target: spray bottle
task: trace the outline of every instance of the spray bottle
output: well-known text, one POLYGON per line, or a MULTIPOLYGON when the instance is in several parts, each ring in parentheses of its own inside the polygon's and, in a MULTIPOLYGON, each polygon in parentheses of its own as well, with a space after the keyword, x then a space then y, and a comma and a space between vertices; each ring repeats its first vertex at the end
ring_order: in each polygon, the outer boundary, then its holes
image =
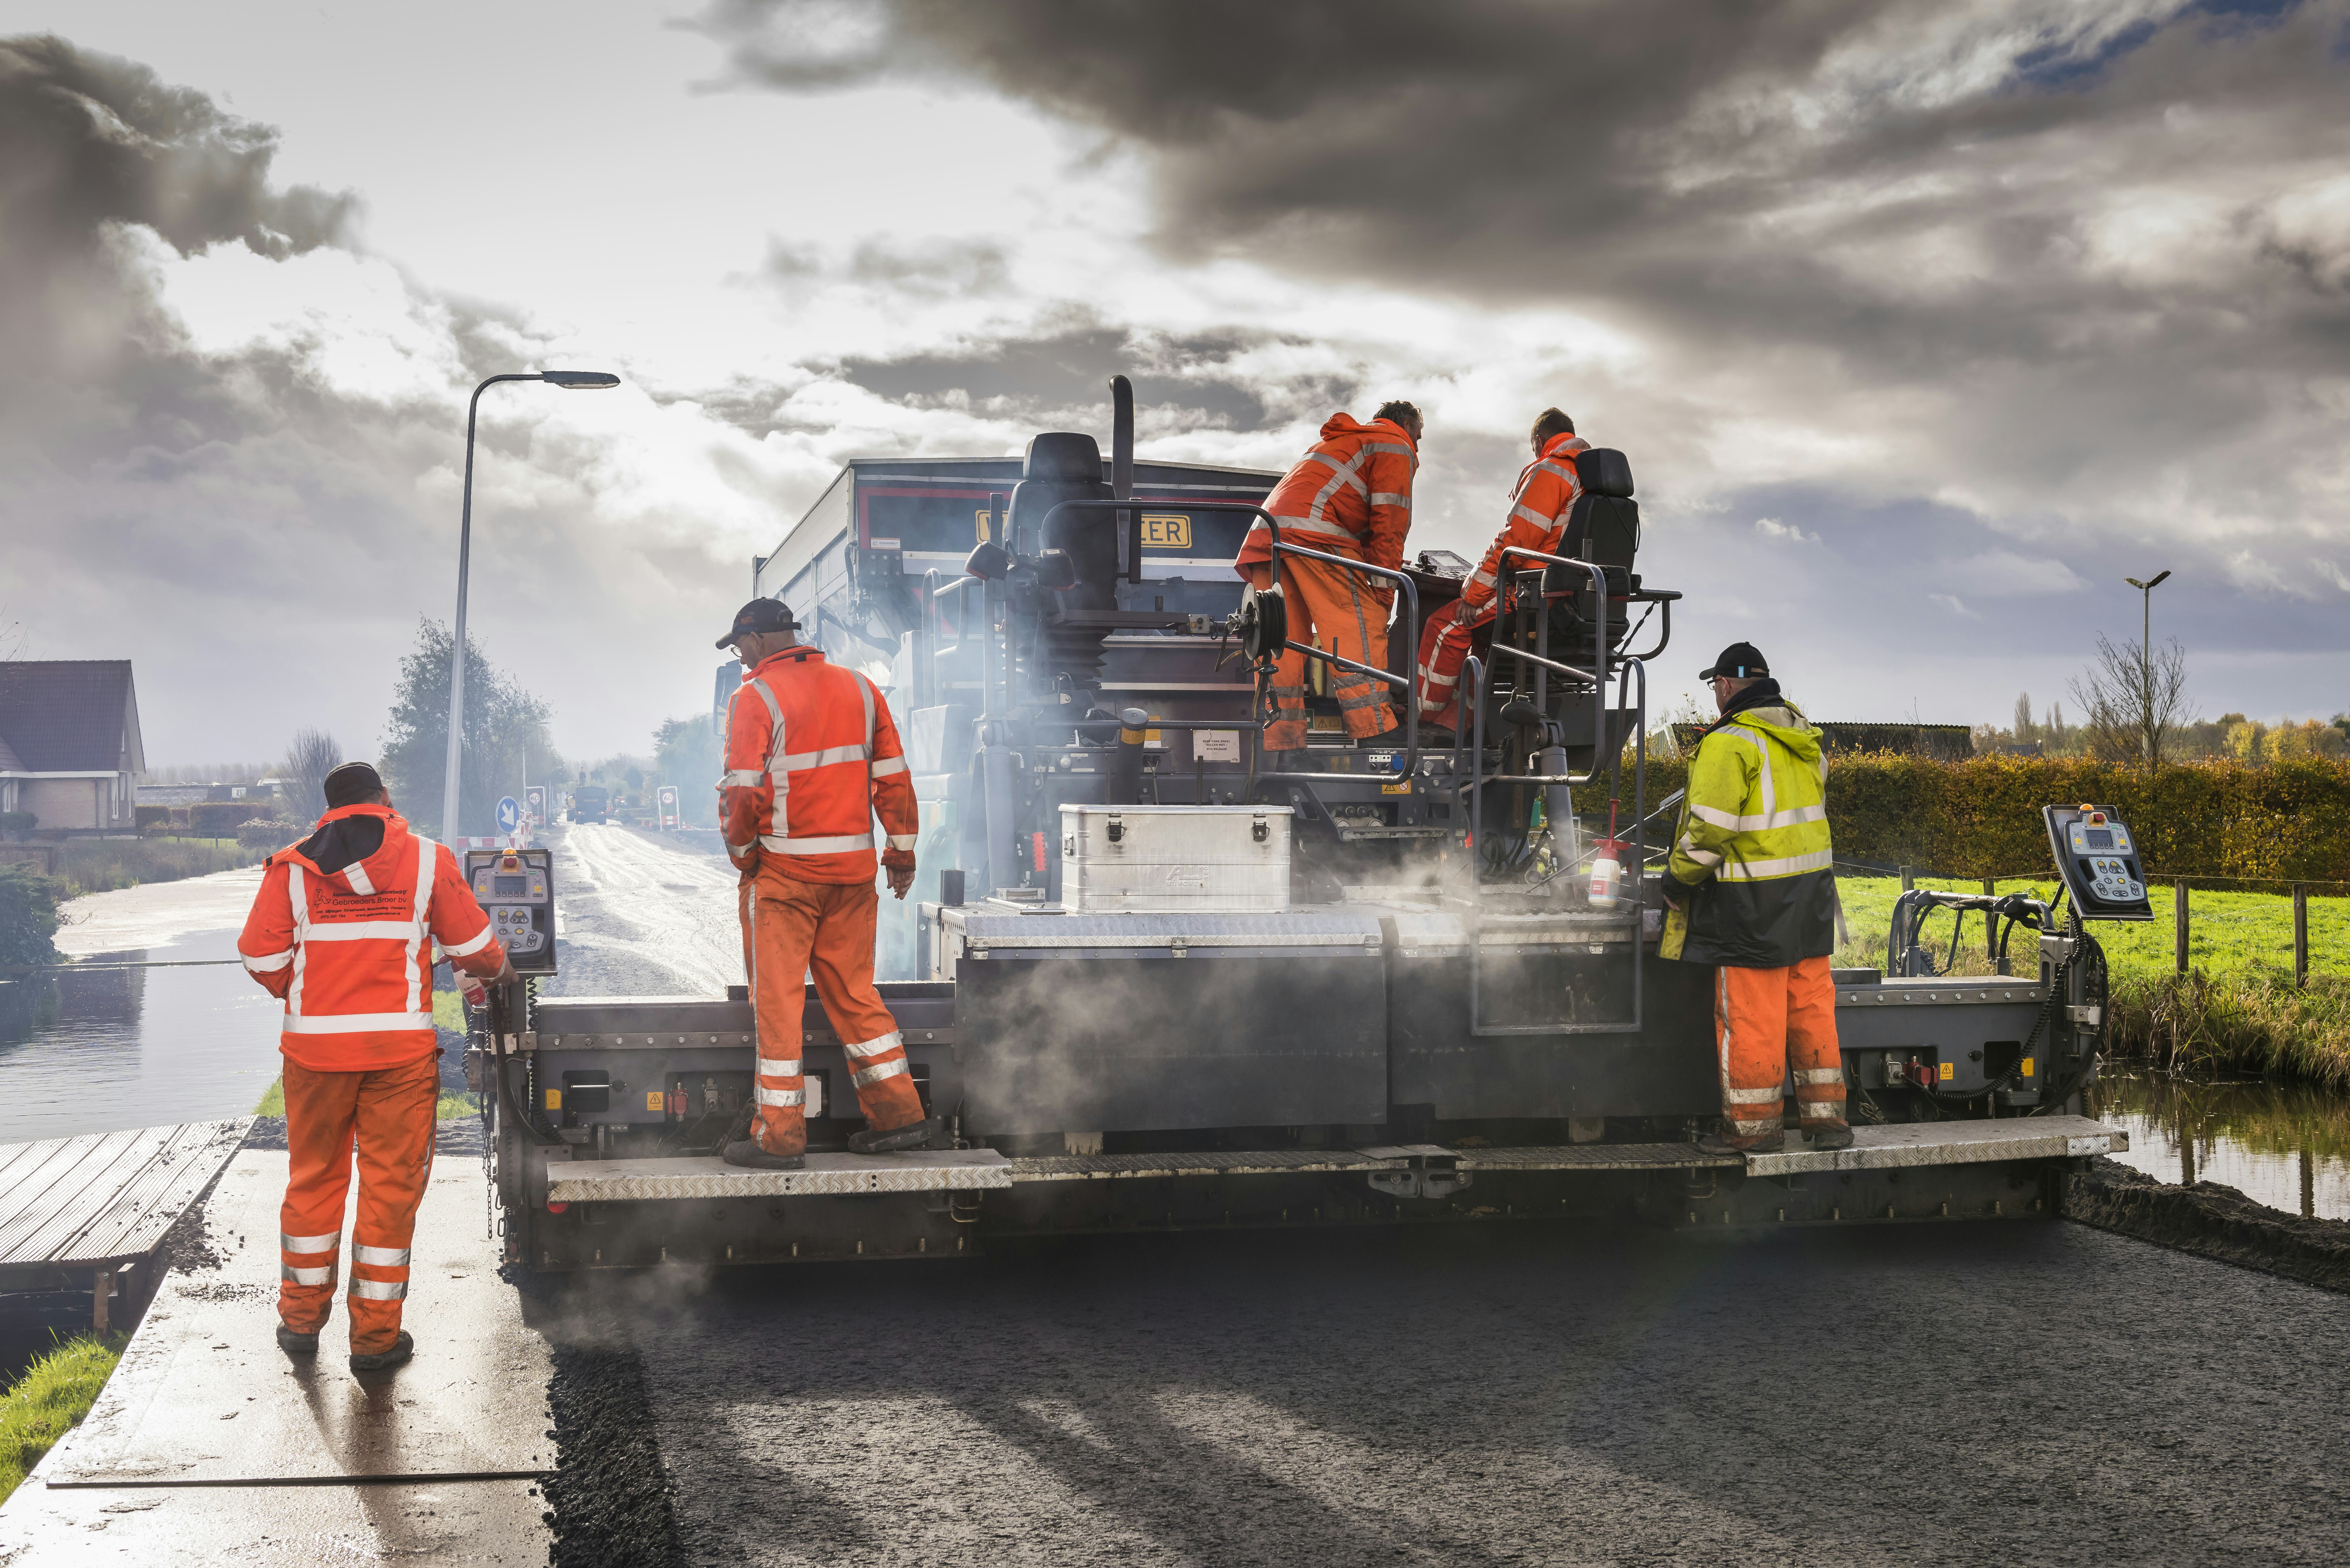
POLYGON ((1588 901, 1593 909, 1614 910, 1619 902, 1623 845, 1616 839, 1617 803, 1612 799, 1607 836, 1596 845, 1588 889, 1588 901))

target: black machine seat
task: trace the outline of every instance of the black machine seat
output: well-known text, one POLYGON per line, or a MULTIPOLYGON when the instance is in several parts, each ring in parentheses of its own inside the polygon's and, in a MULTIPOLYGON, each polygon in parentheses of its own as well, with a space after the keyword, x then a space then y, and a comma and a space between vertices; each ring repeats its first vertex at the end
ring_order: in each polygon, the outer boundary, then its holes
POLYGON ((1009 537, 1017 555, 1035 562, 1038 601, 1037 644, 1023 653, 1022 663, 1033 679, 1048 683, 1064 680, 1081 690, 1096 684, 1104 634, 1100 628, 1070 625, 1071 613, 1115 610, 1118 557, 1117 514, 1103 509, 1064 513, 1046 524, 1046 515, 1066 500, 1109 500, 1115 493, 1105 478, 1099 449, 1093 436, 1077 432, 1046 432, 1032 438, 1026 452, 1023 476, 1008 498, 1009 537))

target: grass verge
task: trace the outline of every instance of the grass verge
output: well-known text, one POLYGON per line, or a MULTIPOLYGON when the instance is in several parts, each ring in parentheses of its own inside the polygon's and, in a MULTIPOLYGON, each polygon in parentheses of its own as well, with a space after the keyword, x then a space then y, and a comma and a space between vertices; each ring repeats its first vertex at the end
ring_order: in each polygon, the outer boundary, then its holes
POLYGON ((2336 1090, 2350 1089, 2350 979, 2313 974, 2306 991, 2295 988, 2289 971, 2255 968, 2216 975, 2199 970, 2188 975, 2116 978, 2106 1038, 2107 1053, 2118 1058, 2141 1059, 2169 1074, 2244 1074, 2308 1083, 2336 1090))
POLYGON ((0 1501, 5 1500, 57 1440, 84 1418, 120 1358, 127 1336, 110 1335, 104 1340, 83 1334, 60 1343, 57 1349, 35 1361, 0 1399, 0 1501))
POLYGON ((75 896, 137 886, 144 883, 175 880, 257 864, 269 851, 246 849, 234 838, 154 837, 68 839, 60 847, 58 876, 75 896))
MULTIPOLYGON (((479 1115, 470 1096, 444 1092, 439 1096, 436 1106, 436 1120, 443 1121, 479 1115)), ((286 1114, 282 1079, 274 1081, 255 1106, 253 1115, 256 1116, 283 1117, 286 1114)))

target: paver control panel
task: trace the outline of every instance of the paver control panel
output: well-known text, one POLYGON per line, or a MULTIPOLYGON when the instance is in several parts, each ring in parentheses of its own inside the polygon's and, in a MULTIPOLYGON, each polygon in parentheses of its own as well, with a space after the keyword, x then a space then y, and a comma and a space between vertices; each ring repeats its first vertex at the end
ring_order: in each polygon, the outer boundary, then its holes
POLYGON ((504 945, 516 972, 525 975, 549 975, 556 972, 556 929, 550 849, 538 849, 465 851, 464 871, 475 898, 491 918, 493 934, 504 945))
POLYGON ((2128 829, 2110 808, 2091 805, 2043 807, 2055 862, 2082 919, 2152 919, 2138 849, 2128 829))

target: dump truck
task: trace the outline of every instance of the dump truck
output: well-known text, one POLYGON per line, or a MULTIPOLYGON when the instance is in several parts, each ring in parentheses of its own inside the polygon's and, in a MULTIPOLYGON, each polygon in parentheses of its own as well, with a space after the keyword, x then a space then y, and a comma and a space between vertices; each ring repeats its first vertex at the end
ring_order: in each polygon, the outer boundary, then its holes
MULTIPOLYGON (((1265 518, 1280 554, 1324 559, 1261 510, 1278 474, 1136 460, 1130 393, 1117 379, 1110 456, 1087 433, 1041 433, 1020 458, 854 462, 752 573, 757 593, 785 598, 827 655, 872 670, 899 713, 922 815, 916 895, 885 909, 879 974, 924 1106, 943 1126, 935 1147, 873 1158, 845 1151, 859 1124, 839 1038, 811 989, 803 1029, 810 1157, 801 1171, 739 1170, 717 1157, 751 1098, 756 1026, 747 997, 495 997, 468 1064, 486 1100, 509 1257, 535 1270, 971 1255, 1003 1239, 1089 1231, 1398 1225, 1606 1215, 1694 1229, 2051 1216, 2059 1175, 2126 1138, 2079 1114, 2105 1028, 2106 971, 2094 922, 2149 918, 2136 845, 2106 808, 2052 802, 2043 815, 2064 889, 2054 899, 1914 892, 1897 907, 1885 969, 1836 971, 1837 1021, 1856 1137, 1852 1147, 1717 1157, 1695 1146, 1721 1105, 1708 967, 1659 958, 1666 846, 1679 795, 1649 798, 1648 670, 1669 646, 1677 591, 1643 581, 1639 510, 1624 453, 1595 460, 1558 552, 1505 557, 1512 598, 1487 649, 1464 666, 1461 732, 1423 745, 1410 681, 1420 626, 1460 591, 1466 563, 1433 551, 1394 571, 1340 562, 1395 596, 1386 659, 1357 668, 1391 687, 1403 730, 1391 745, 1357 746, 1317 695, 1304 751, 1263 749, 1274 658, 1300 648, 1325 677, 1337 658, 1294 638, 1281 593, 1245 588, 1231 562, 1250 523, 1265 518), (2000 951, 1996 976, 1949 975, 1921 940, 1927 915, 1953 907, 2000 951)), ((556 884, 546 851, 475 855, 468 872, 507 930, 552 932, 556 884)), ((515 960, 525 975, 553 972, 552 937, 515 960)))

